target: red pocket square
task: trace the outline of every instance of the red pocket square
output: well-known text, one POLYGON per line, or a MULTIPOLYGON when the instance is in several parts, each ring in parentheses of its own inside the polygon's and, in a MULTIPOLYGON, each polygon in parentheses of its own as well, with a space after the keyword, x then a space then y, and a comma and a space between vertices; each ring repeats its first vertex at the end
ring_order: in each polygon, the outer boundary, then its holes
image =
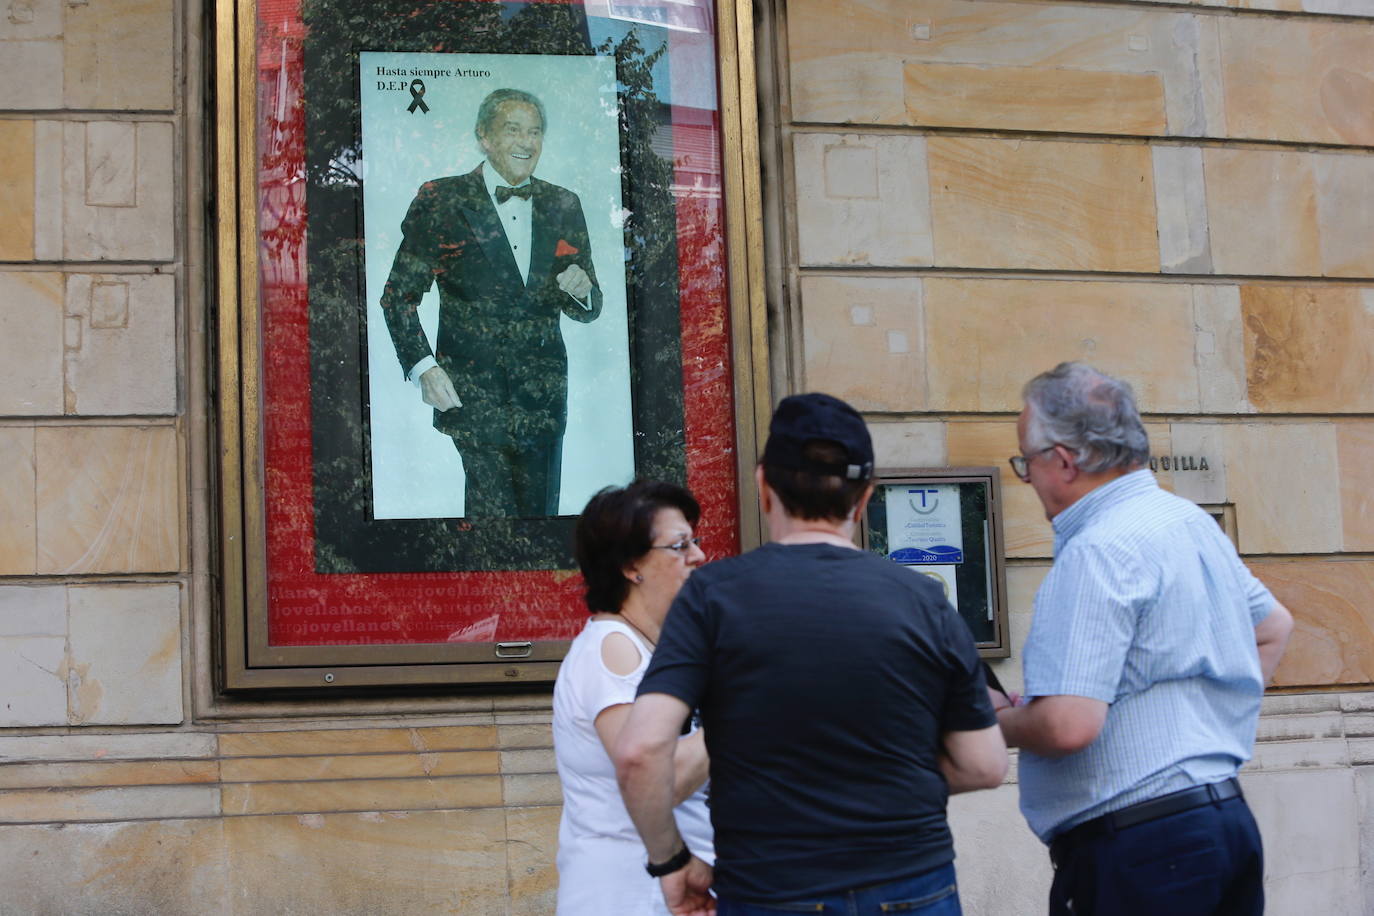
POLYGON ((556 246, 555 253, 556 258, 570 255, 575 255, 579 253, 579 249, 569 244, 564 239, 559 239, 556 246))

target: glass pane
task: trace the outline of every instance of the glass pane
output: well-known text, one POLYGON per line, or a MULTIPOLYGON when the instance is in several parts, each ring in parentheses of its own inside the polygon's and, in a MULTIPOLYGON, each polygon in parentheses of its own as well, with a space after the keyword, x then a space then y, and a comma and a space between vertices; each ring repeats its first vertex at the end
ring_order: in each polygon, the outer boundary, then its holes
POLYGON ((968 625, 977 643, 991 643, 997 638, 992 579, 994 570, 989 527, 988 484, 984 482, 912 482, 882 484, 869 503, 867 517, 869 549, 902 565, 914 573, 929 576, 941 584, 946 596, 968 625))
POLYGON ((714 4, 706 0, 507 2, 451 0, 258 0, 257 129, 264 456, 267 486, 269 644, 282 646, 512 641, 571 638, 584 620, 578 578, 569 575, 573 518, 596 489, 642 476, 684 480, 703 502, 703 543, 718 555, 738 550, 714 4))

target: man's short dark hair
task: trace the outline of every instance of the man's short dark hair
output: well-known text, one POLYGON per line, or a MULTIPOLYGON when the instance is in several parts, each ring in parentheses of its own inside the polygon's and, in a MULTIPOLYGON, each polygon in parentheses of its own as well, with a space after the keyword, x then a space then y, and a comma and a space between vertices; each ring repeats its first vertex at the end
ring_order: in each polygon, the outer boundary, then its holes
POLYGON ((488 131, 499 112, 501 105, 507 102, 518 102, 534 107, 539 117, 541 130, 547 129, 547 118, 543 104, 536 96, 523 90, 505 88, 495 90, 486 96, 479 108, 474 132, 479 142, 488 131))
MULTIPOLYGON (((763 463, 764 479, 780 500, 788 515, 797 519, 834 521, 847 519, 870 483, 869 479, 849 479, 836 475, 825 475, 763 463)), ((803 454, 809 462, 834 465, 846 462, 847 451, 837 443, 824 440, 814 440, 803 446, 803 454)))
POLYGON ((654 518, 661 509, 672 508, 680 510, 689 524, 695 527, 700 517, 700 505, 688 490, 676 484, 658 481, 637 480, 625 487, 608 486, 593 496, 578 519, 575 529, 575 556, 586 584, 585 601, 590 612, 619 613, 628 592, 629 584, 623 573, 625 567, 647 554, 652 545, 654 518))

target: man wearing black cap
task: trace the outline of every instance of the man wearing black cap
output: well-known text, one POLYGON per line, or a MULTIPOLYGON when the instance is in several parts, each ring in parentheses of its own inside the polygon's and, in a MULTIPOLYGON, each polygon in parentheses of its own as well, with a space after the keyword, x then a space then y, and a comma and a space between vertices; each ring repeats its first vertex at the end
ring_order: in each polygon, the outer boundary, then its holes
POLYGON ((778 406, 756 478, 772 541, 756 550, 702 567, 688 579, 673 605, 615 753, 622 794, 648 850, 648 872, 661 878, 668 906, 674 914, 881 913, 960 913, 946 811, 947 793, 997 786, 1008 761, 971 636, 934 581, 853 546, 854 529, 873 491, 873 451, 868 431, 853 407, 825 394, 789 396, 778 406), (711 760, 710 803, 717 858, 714 872, 685 846, 673 820, 673 753, 680 727, 693 709, 700 710, 711 760))

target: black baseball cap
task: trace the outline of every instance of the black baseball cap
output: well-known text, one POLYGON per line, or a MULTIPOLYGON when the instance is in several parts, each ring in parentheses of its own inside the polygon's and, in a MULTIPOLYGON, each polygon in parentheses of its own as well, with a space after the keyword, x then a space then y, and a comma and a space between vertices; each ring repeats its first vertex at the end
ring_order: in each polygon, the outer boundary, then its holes
POLYGON ((781 401, 773 415, 762 461, 764 465, 846 478, 852 480, 867 480, 874 475, 874 457, 870 434, 861 416, 846 402, 824 393, 809 393, 787 397, 781 401), (826 441, 836 444, 846 451, 846 462, 834 464, 807 460, 804 454, 805 445, 815 441, 826 441))

